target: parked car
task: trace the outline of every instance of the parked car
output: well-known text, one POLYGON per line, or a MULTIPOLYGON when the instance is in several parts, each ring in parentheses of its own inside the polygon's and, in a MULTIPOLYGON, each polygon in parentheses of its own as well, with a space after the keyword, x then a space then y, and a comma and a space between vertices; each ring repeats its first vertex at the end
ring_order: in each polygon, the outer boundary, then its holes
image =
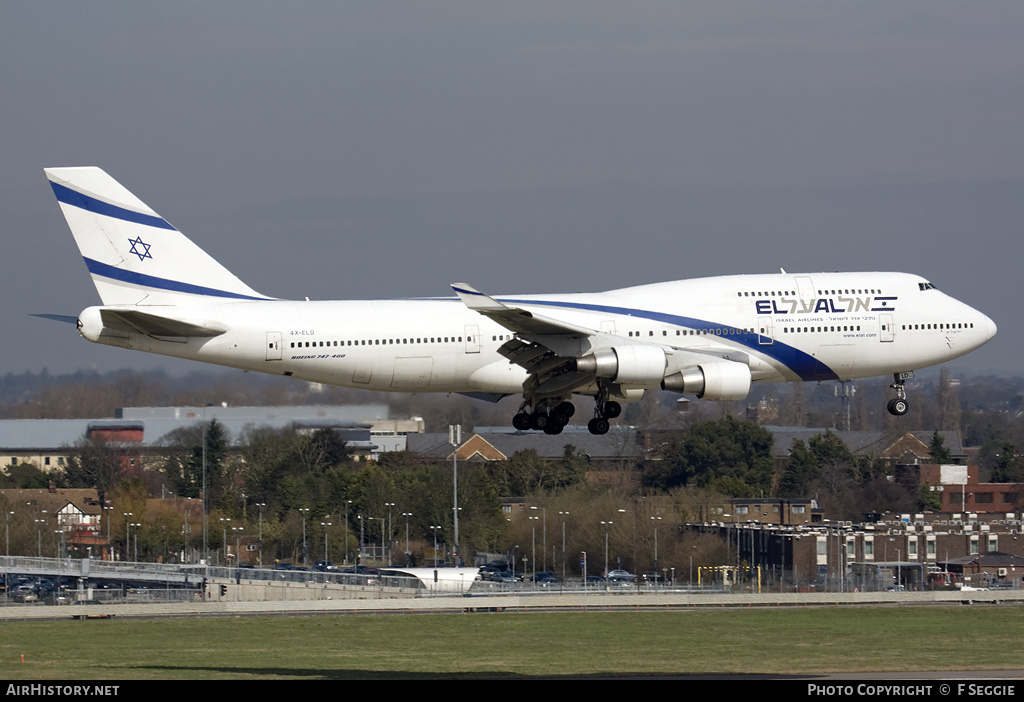
POLYGON ((628 587, 633 586, 636 579, 635 575, 629 574, 624 576, 618 575, 611 575, 606 579, 609 585, 621 587, 628 587))
POLYGON ((550 571, 541 571, 533 574, 527 578, 528 581, 538 583, 545 583, 551 581, 560 581, 556 574, 550 571))
POLYGON ((517 574, 515 575, 510 571, 494 571, 487 574, 487 578, 492 582, 509 583, 522 582, 522 576, 517 574))
POLYGON ((12 601, 25 603, 36 602, 40 599, 31 585, 22 584, 14 588, 9 595, 12 601))

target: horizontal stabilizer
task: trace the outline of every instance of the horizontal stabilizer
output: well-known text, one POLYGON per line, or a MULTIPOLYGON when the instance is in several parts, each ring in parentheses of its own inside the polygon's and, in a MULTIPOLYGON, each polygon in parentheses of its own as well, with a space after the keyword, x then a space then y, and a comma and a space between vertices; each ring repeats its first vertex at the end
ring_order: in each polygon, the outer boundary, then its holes
POLYGON ((53 314, 41 313, 30 313, 29 316, 33 316, 41 318, 65 323, 76 324, 78 318, 75 316, 53 314))
POLYGON ((224 333, 226 329, 209 325, 200 324, 129 309, 122 310, 105 308, 100 310, 101 318, 105 328, 122 331, 135 332, 158 338, 207 337, 214 337, 224 333))

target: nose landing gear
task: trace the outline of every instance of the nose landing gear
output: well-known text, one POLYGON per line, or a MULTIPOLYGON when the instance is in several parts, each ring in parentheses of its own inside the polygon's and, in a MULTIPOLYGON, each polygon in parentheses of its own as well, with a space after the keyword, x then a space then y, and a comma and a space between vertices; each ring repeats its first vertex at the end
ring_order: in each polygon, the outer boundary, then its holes
POLYGON ((906 398, 905 383, 906 380, 913 377, 913 371, 894 373, 894 382, 890 387, 896 390, 897 397, 888 402, 887 407, 888 412, 895 416, 904 416, 910 407, 906 398))

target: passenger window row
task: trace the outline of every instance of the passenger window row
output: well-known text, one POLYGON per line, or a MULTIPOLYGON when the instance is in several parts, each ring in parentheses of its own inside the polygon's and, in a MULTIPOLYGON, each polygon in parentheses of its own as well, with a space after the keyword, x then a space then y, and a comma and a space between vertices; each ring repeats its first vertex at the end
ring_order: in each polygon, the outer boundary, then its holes
POLYGON ((933 324, 906 324, 902 325, 902 329, 906 331, 915 330, 939 330, 962 329, 974 329, 974 323, 935 323, 933 324))
MULTIPOLYGON (((754 329, 740 329, 739 328, 712 328, 700 330, 694 329, 675 330, 675 336, 724 335, 733 335, 750 334, 754 333, 754 329)), ((628 337, 638 337, 642 336, 641 331, 628 331, 628 337)), ((668 330, 662 330, 662 337, 668 337, 668 330)), ((655 332, 652 330, 647 333, 649 337, 655 336, 655 332)))
MULTIPOLYGON (((358 340, 336 341, 321 341, 291 342, 291 348, 309 348, 357 346, 422 344, 449 343, 462 343, 463 337, 459 336, 452 336, 450 337, 428 337, 393 339, 358 340)), ((467 337, 471 343, 472 337, 467 337)))
MULTIPOLYGON (((817 296, 829 295, 852 294, 863 295, 867 294, 874 295, 881 295, 883 291, 874 289, 827 289, 825 290, 817 290, 817 296)), ((757 297, 761 298, 768 297, 794 297, 798 294, 793 291, 757 291, 753 292, 743 291, 737 291, 737 297, 757 297)))
POLYGON ((861 325, 836 325, 834 326, 788 327, 783 327, 783 333, 796 333, 841 332, 857 332, 861 331, 861 325))

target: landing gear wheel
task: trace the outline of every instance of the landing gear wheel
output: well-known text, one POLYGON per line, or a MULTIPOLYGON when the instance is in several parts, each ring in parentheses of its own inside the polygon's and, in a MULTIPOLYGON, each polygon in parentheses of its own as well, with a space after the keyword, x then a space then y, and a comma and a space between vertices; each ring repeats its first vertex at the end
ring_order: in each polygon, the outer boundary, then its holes
POLYGON ((561 434, 563 430, 565 425, 559 424, 552 421, 543 429, 544 433, 548 435, 556 435, 561 434))
POLYGON ((588 430, 595 435, 605 435, 609 430, 610 424, 606 419, 599 417, 595 417, 588 422, 588 430))
POLYGON ((895 416, 902 416, 906 414, 909 408, 908 402, 904 399, 897 398, 890 400, 887 406, 889 413, 895 416))
POLYGON ((548 415, 540 413, 536 413, 530 416, 531 424, 531 428, 537 430, 545 430, 551 422, 551 421, 548 415))
POLYGON ((622 408, 619 402, 613 401, 608 401, 604 406, 604 416, 609 419, 613 419, 621 416, 622 408))
POLYGON ((562 402, 553 409, 550 416, 553 422, 554 423, 562 427, 568 424, 569 421, 575 412, 575 407, 569 402, 562 402))
POLYGON ((514 428, 519 431, 526 431, 532 428, 531 423, 531 415, 524 412, 519 412, 513 418, 512 423, 514 428))

